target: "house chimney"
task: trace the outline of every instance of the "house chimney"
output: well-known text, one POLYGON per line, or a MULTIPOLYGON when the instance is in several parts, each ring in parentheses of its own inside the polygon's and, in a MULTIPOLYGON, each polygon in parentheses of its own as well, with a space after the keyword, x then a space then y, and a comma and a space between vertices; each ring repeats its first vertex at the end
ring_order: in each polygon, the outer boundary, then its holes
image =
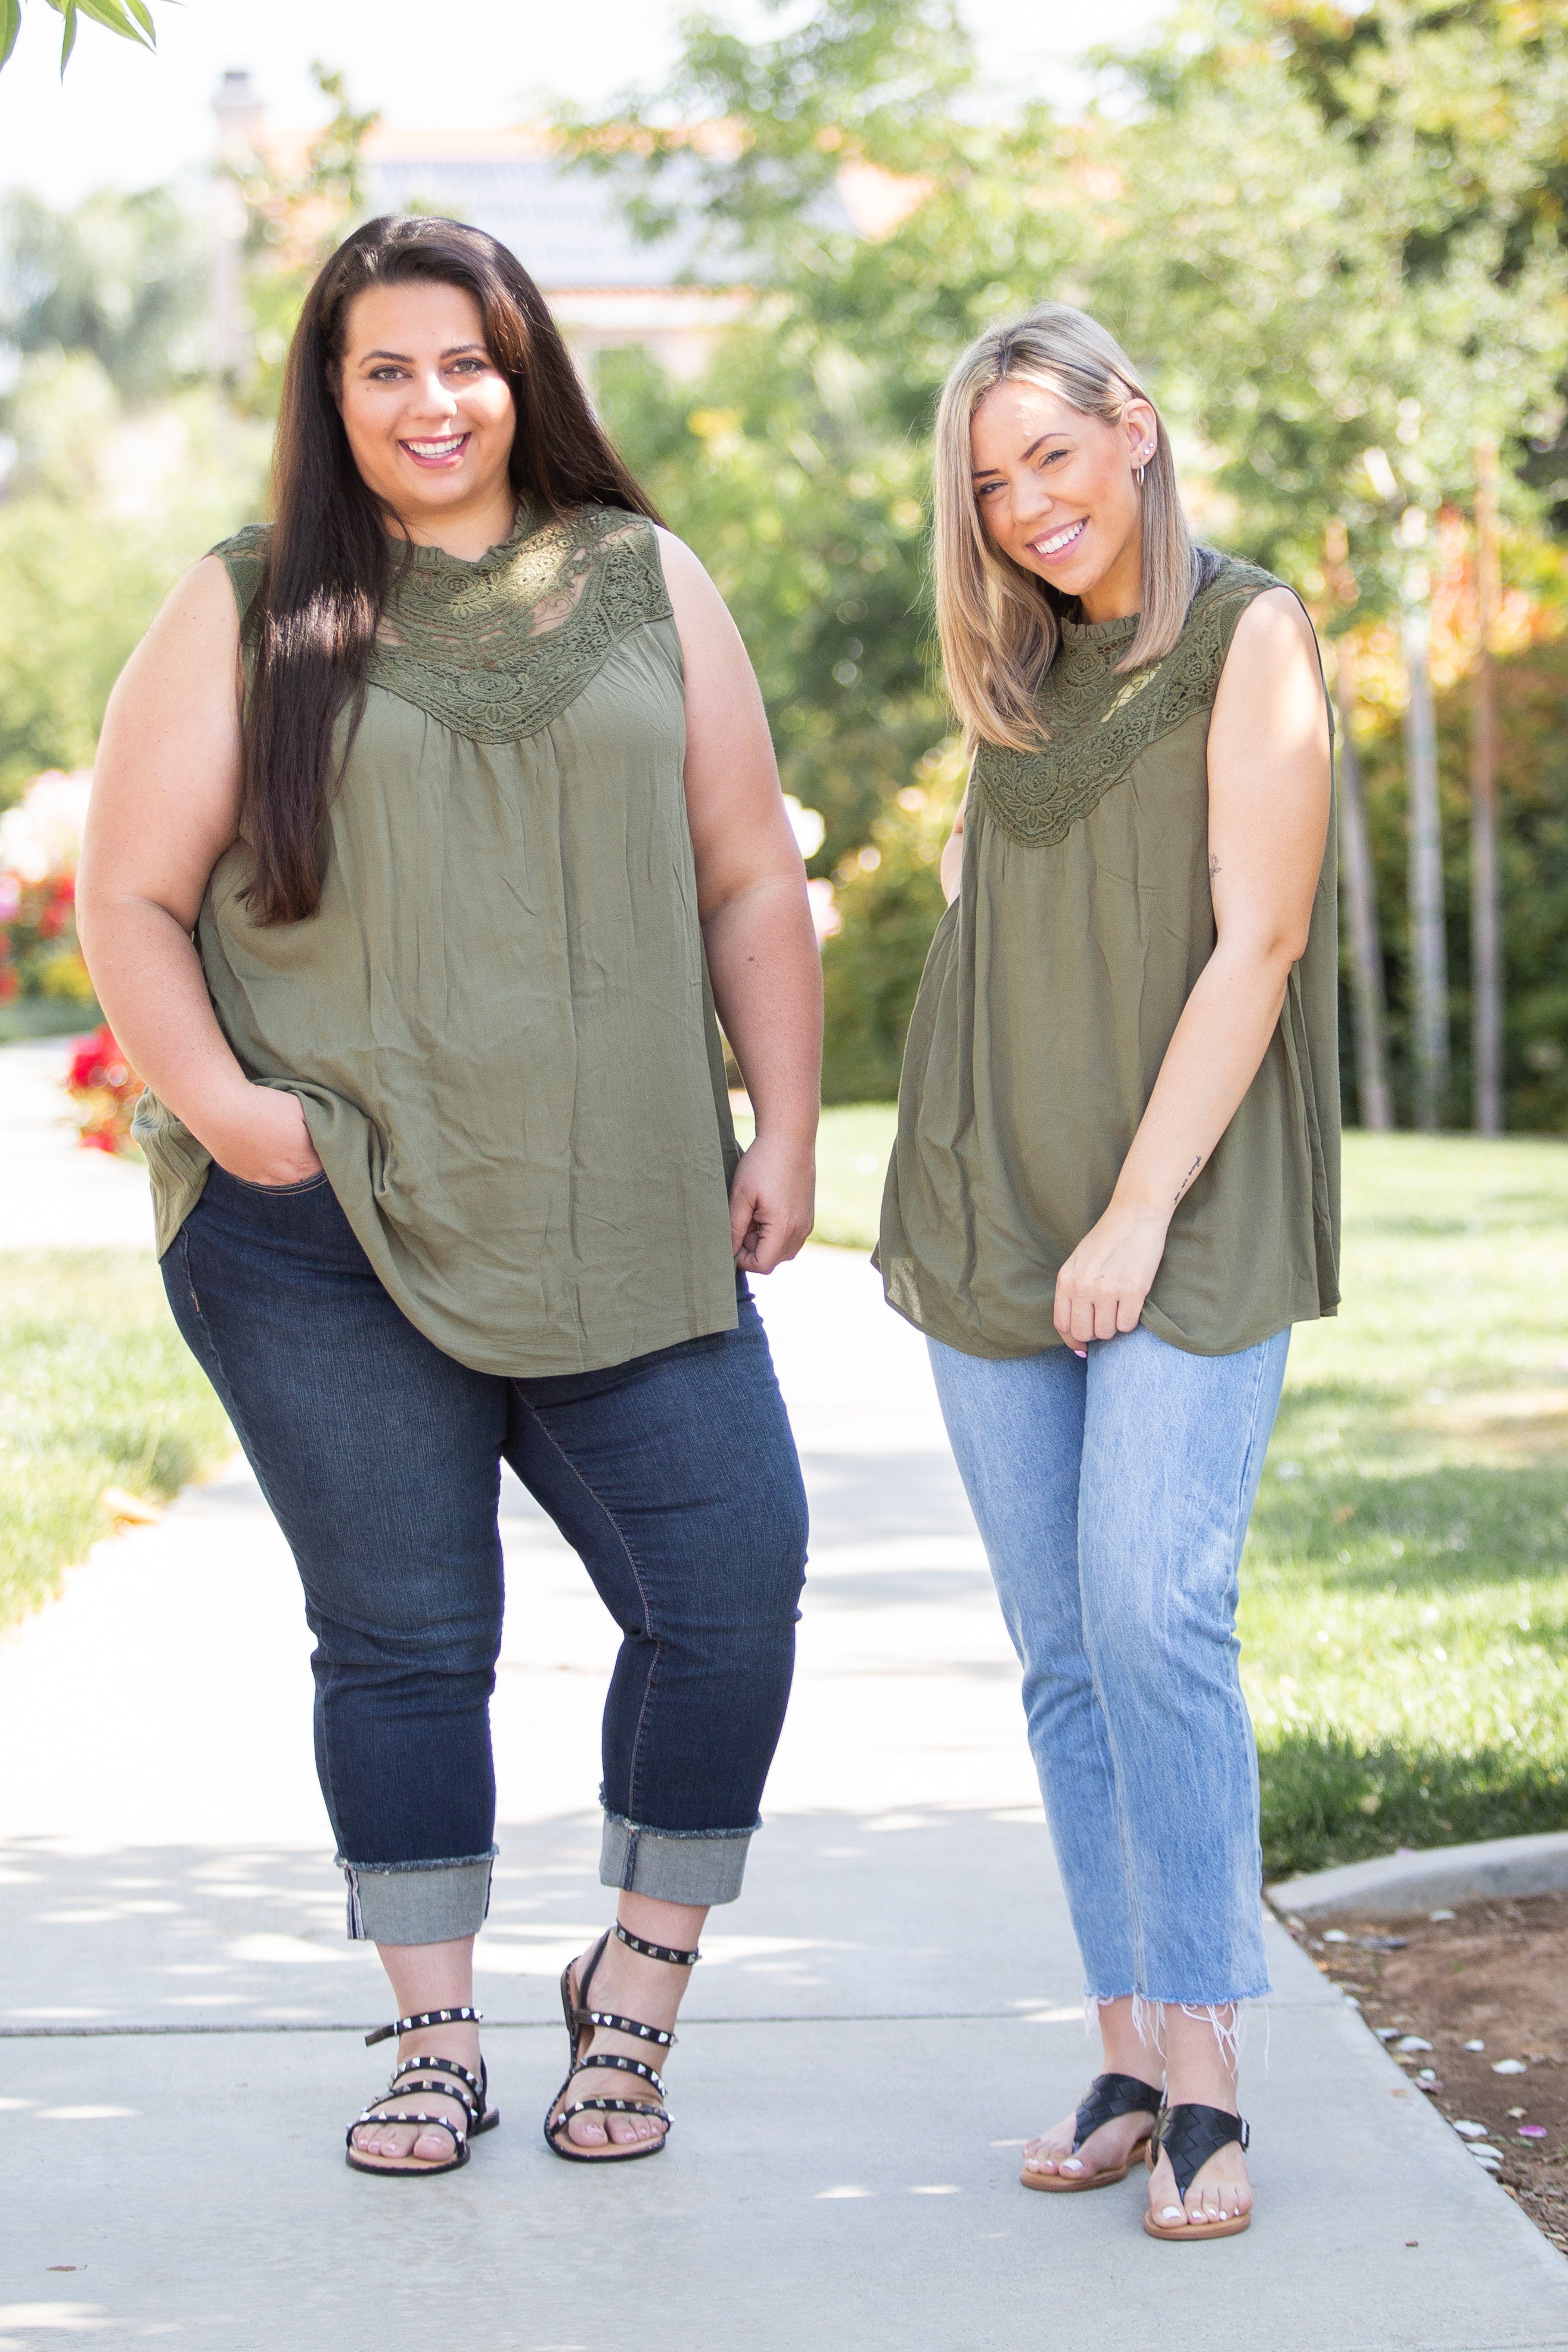
POLYGON ((245 373, 250 357, 249 323, 243 299, 243 244, 247 225, 246 206, 234 173, 256 148, 265 113, 247 69, 225 70, 213 101, 217 125, 217 153, 213 183, 212 242, 209 278, 209 323, 214 367, 231 385, 245 373))

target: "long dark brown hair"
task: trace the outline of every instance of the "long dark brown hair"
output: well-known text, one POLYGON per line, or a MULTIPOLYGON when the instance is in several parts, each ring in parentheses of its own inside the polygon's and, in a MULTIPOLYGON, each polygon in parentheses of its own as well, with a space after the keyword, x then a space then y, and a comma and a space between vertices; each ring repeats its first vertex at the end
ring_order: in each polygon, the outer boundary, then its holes
POLYGON ((252 677, 246 701, 240 829, 255 859, 246 896, 254 919, 265 926, 298 921, 318 911, 323 821, 340 774, 331 759, 336 719, 350 699, 361 709, 370 656, 399 555, 388 507, 367 485, 352 458, 335 394, 350 304, 365 289, 426 280, 466 289, 479 304, 487 352, 511 389, 516 413, 509 479, 521 499, 559 516, 595 504, 660 519, 599 425, 564 341, 535 283, 508 249, 484 232, 444 218, 382 216, 355 230, 325 264, 309 290, 287 354, 273 468, 274 520, 263 582, 246 623, 252 677))

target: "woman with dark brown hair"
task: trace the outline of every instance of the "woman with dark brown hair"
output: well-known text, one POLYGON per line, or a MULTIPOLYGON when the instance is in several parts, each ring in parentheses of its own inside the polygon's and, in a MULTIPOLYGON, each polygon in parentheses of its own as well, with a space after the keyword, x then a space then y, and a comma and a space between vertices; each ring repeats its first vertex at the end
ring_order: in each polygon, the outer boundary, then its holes
POLYGON ((313 1633, 318 1770, 349 1888, 350 1935, 377 1941, 399 2011, 392 2085, 349 2131, 349 2163, 363 2171, 434 2174, 467 2161, 469 2135, 494 2124, 471 1987, 496 1845, 488 1708, 501 1629, 498 1466, 507 1460, 579 1552, 623 1635, 604 1714, 602 1882, 620 1890, 616 1925, 562 1977, 570 2065, 545 2126, 556 2154, 601 2163, 658 2153, 669 2130, 658 2072, 708 1906, 735 1899, 789 1692, 806 1526, 798 1463, 747 1278, 794 1255, 811 1225, 821 984, 806 894, 754 677, 729 616, 697 560, 666 531, 606 440, 538 289, 506 248, 476 230, 426 218, 374 220, 340 247, 312 287, 291 348, 277 449, 274 523, 227 541, 177 586, 118 685, 105 725, 79 890, 82 936, 100 1000, 149 1089, 138 1112, 172 1309, 227 1410, 299 1567, 313 1633), (715 1007, 757 1108, 757 1140, 736 1150, 715 1007))

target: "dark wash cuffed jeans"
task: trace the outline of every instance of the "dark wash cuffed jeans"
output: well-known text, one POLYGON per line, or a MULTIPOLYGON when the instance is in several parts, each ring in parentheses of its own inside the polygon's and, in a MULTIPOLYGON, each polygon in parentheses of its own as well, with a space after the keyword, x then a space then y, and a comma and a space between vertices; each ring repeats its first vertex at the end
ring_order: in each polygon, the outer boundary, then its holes
POLYGON ((503 1457, 574 1547, 624 1636, 612 1677, 602 1729, 602 1884, 699 1906, 735 1899, 788 1700, 807 1534, 800 1467, 760 1319, 742 1280, 738 1328, 586 1374, 515 1381, 472 1371, 438 1349, 404 1317, 375 1276, 324 1176, 286 1189, 252 1186, 216 1169, 162 1263, 166 1289, 180 1329, 219 1394, 299 1568, 313 1634, 317 1769, 350 1891, 350 1934, 401 1945, 472 1935, 486 1911, 494 1846, 495 1787, 488 1715, 504 1610, 497 1503, 503 1457))

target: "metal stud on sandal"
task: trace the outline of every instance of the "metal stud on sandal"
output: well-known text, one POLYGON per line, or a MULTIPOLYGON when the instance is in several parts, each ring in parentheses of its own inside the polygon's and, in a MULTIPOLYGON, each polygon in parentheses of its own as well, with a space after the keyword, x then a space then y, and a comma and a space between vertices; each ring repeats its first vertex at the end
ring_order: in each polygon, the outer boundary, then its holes
POLYGON ((654 2067, 628 2056, 613 2053, 578 2055, 584 2037, 600 2029, 629 2034, 662 2049, 674 2045, 675 2033, 614 2013, 588 2008, 591 1983, 612 1935, 636 1953, 669 1965, 690 1968, 701 1958, 699 1950, 685 1951, 656 1945, 635 1937, 618 1923, 603 1934, 591 1954, 580 1985, 573 1986, 573 1962, 563 1970, 559 1985, 571 2058, 568 2073, 544 2120, 544 2137, 551 2150, 565 2160, 595 2163, 633 2160, 661 2153, 673 2121, 664 2105, 664 2085, 654 2067), (601 2151, 572 2146, 568 2126, 574 2116, 586 2113, 637 2116, 660 2123, 665 2127, 655 2138, 624 2143, 606 2141, 601 2151), (658 2102, 607 2096, 582 2098, 564 2107, 560 2105, 576 2075, 595 2068, 629 2074, 650 2084, 658 2102))
MULTIPOLYGON (((434 2055, 411 2057, 395 2066, 386 2091, 358 2116, 346 2134, 346 2162, 361 2172, 402 2178, 429 2177, 459 2168, 469 2161, 469 2137, 499 2125, 499 2113, 487 2103, 487 2073, 482 2058, 477 2076, 458 2062, 434 2055), (442 2161, 409 2160, 374 2157, 354 2147, 353 2133, 365 2124, 396 2125, 414 2124, 444 2131, 453 2142, 452 2157, 442 2161), (382 2114, 388 2103, 418 2091, 441 2095, 462 2105, 467 2120, 464 2128, 442 2116, 423 2112, 382 2114)), ((449 2023, 480 2022, 480 2011, 464 2006, 413 2014, 365 2034, 366 2047, 405 2033, 449 2023)))
MULTIPOLYGON (((1127 2114, 1146 2114, 1156 2122, 1163 2104, 1159 2089, 1126 2074, 1106 2073, 1097 2076, 1076 2112, 1071 2154, 1076 2154, 1092 2135, 1108 2122, 1127 2114)), ((1031 2171, 1027 2161, 1020 2173, 1020 2182, 1028 2189, 1061 2193, 1084 2191, 1113 2185, 1124 2179, 1144 2140, 1136 2141, 1121 2168, 1071 2175, 1031 2171)))
MULTIPOLYGON (((1209 2158, 1234 2142, 1245 2150, 1249 2145, 1249 2127, 1238 2115, 1202 2103, 1183 2103, 1163 2111, 1147 2148, 1146 2160, 1152 2174, 1162 2148, 1169 2158, 1179 2197, 1184 2200, 1193 2179, 1209 2158)), ((1149 2236, 1166 2242, 1213 2239, 1242 2233, 1249 2227, 1249 2210, 1216 2221, 1162 2222, 1145 2209, 1142 2226, 1149 2236)))

